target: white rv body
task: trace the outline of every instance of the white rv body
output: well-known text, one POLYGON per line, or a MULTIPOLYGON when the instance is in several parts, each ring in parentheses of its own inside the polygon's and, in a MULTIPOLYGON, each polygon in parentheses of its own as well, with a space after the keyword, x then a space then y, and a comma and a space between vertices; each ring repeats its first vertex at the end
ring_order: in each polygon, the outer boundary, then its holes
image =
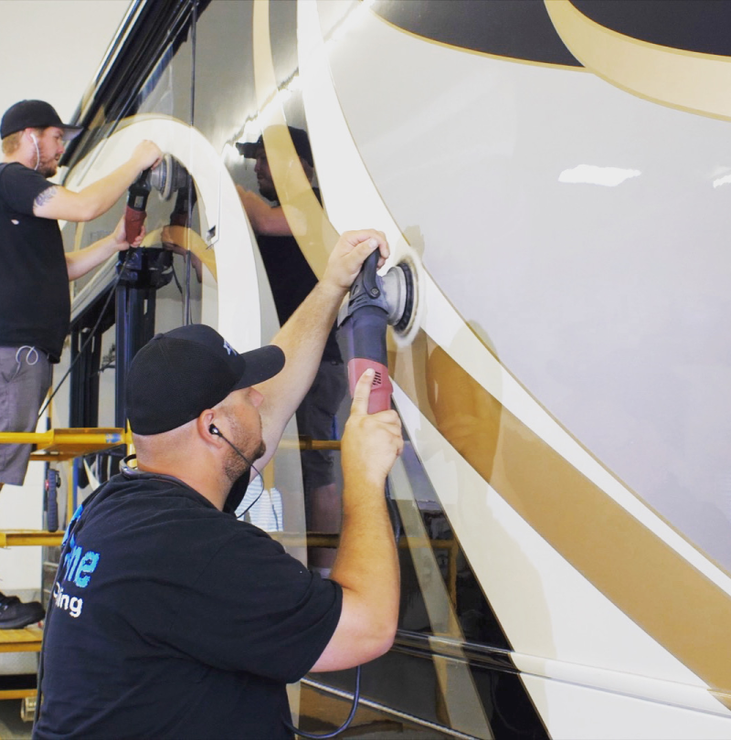
MULTIPOLYGON (((65 184, 78 188, 111 170, 138 140, 150 137, 186 167, 196 185, 200 237, 215 255, 216 277, 205 267, 195 319, 213 324, 241 351, 267 341, 277 325, 254 234, 237 199, 235 184, 256 188, 233 145, 254 139, 273 122, 308 130, 326 218, 334 231, 371 226, 386 232, 396 261, 405 253, 418 258, 418 332, 389 348, 395 401, 410 442, 411 457, 394 472, 394 495, 413 567, 429 625, 422 631, 404 626, 402 647, 424 635, 439 711, 420 713, 418 701, 395 696, 419 676, 399 667, 370 700, 385 712, 392 708, 448 735, 480 737, 625 738, 731 738, 731 523, 729 447, 731 440, 731 342, 727 232, 731 178, 731 141, 724 89, 697 78, 717 57, 630 39, 645 65, 658 64, 633 87, 617 59, 590 59, 594 66, 551 64, 461 48, 404 30, 380 13, 387 3, 340 0, 303 0, 287 5, 293 47, 283 53, 275 21, 285 4, 211 2, 196 15, 195 54, 181 66, 195 71, 195 93, 208 101, 190 123, 177 114, 171 63, 184 52, 165 46, 134 111, 110 124, 110 136, 79 145, 65 184), (424 511, 438 510, 507 643, 499 645, 473 639, 432 547, 424 511), (507 720, 496 690, 507 673, 536 716, 524 729, 507 720), (663 61, 671 57, 707 95, 698 101, 670 95, 663 81, 663 61), (251 68, 235 69, 235 36, 250 41, 251 68), (234 92, 243 74, 252 93, 240 104, 234 92), (282 74, 282 57, 292 60, 291 75, 282 74)), ((304 530, 298 455, 283 453, 268 484, 284 491, 285 529, 304 530)), ((570 2, 547 0, 546 12, 567 49, 583 62, 575 29, 597 31, 570 2)), ((160 304, 160 331, 181 323, 176 307, 160 304)), ((430 2, 403 2, 400 13, 429 14, 430 2)), ((317 273, 323 254, 303 241, 300 245, 317 273)), ((81 299, 103 286, 101 277, 80 292, 74 315, 82 313, 81 299)), ((67 227, 67 240, 80 246, 88 237, 67 227)), ((621 50, 622 35, 609 29, 604 35, 621 50)))

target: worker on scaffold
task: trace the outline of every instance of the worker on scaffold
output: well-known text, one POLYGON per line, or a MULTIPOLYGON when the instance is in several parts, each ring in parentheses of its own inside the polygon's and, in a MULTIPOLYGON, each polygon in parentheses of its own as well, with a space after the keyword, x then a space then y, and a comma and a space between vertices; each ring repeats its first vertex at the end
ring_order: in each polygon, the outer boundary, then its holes
MULTIPOLYGON (((153 142, 143 141, 135 149, 127 162, 107 176, 76 193, 49 180, 56 172, 67 142, 82 132, 82 128, 64 123, 51 105, 41 100, 24 100, 10 107, 3 116, 0 127, 4 160, 0 167, 0 432, 34 432, 36 427, 39 411, 51 385, 53 364, 58 363, 70 323, 69 282, 86 274, 117 252, 140 244, 144 234, 128 244, 123 219, 111 234, 82 250, 65 253, 58 220, 77 222, 91 221, 110 210, 143 170, 158 165, 162 152, 153 142)), ((0 629, 19 628, 43 619, 43 608, 39 602, 23 603, 16 597, 0 593, 0 629)), ((0 485, 23 485, 32 445, 0 444, 0 485)))

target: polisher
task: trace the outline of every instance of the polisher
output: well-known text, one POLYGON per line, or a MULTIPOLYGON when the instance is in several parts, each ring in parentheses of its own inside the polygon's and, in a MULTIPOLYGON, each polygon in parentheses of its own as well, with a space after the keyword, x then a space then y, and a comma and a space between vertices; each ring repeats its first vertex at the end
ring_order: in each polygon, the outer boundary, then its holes
POLYGON ((125 215, 125 228, 127 240, 131 243, 140 233, 146 217, 146 207, 149 194, 153 188, 159 191, 163 200, 169 200, 173 193, 185 187, 188 176, 184 167, 179 162, 166 152, 157 168, 144 170, 137 179, 130 187, 125 215))
POLYGON ((392 326, 394 338, 399 346, 410 343, 418 330, 420 303, 418 293, 418 275, 420 270, 418 258, 409 250, 402 250, 403 257, 381 277, 376 271, 379 254, 377 249, 367 258, 351 288, 349 299, 341 310, 339 322, 341 331, 346 337, 348 361, 348 372, 351 395, 359 378, 367 368, 374 368, 375 375, 371 390, 368 412, 373 413, 390 408, 392 388, 387 365, 386 329, 388 325, 392 326))

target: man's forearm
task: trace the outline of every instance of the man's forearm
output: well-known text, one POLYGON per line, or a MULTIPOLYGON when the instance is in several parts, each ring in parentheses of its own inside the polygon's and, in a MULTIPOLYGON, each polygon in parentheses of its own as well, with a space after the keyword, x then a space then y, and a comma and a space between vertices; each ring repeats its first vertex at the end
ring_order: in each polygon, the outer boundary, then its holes
POLYGON ((365 482, 349 483, 346 479, 343 495, 343 523, 337 557, 329 577, 343 588, 343 604, 337 630, 327 648, 320 657, 312 670, 317 671, 337 670, 369 661, 385 653, 391 646, 397 629, 400 597, 399 565, 396 546, 386 505, 383 486, 365 482))
POLYGON ((372 369, 363 374, 355 386, 350 416, 346 424, 341 446, 341 460, 344 484, 343 495, 343 523, 339 548, 330 578, 340 584, 343 590, 342 609, 337 629, 313 669, 319 671, 336 670, 371 660, 383 654, 392 645, 398 622, 399 594, 399 569, 397 551, 384 494, 385 480, 403 446, 400 421, 394 409, 370 415, 366 412, 374 375, 372 369))
POLYGON ((348 483, 347 473, 344 469, 345 483, 343 493, 343 521, 338 552, 330 577, 370 606, 372 623, 386 621, 393 622, 397 619, 399 603, 399 569, 396 545, 385 497, 384 487, 361 481, 348 483))
POLYGON ((383 495, 383 487, 349 492, 347 484, 343 499, 360 499, 361 504, 368 500, 379 505, 374 507, 359 506, 354 509, 344 502, 344 520, 337 557, 329 578, 341 585, 343 592, 342 608, 337 628, 329 643, 311 670, 318 672, 339 670, 370 661, 382 655, 391 647, 397 630, 400 596, 400 583, 397 551, 383 495))
POLYGON ((238 185, 237 191, 253 229, 257 235, 290 236, 292 231, 281 206, 274 207, 267 204, 260 197, 238 185))
POLYGON ((153 142, 143 141, 136 147, 129 160, 105 177, 77 192, 72 191, 60 186, 53 186, 40 194, 34 203, 33 212, 37 217, 78 222, 89 221, 106 212, 112 207, 145 168, 156 165, 161 155, 159 148, 153 142))
POLYGON ((285 367, 278 375, 258 387, 265 397, 260 410, 268 452, 263 464, 272 456, 285 425, 294 413, 313 381, 319 366, 327 337, 335 321, 339 307, 368 255, 378 248, 381 252, 380 263, 388 257, 388 246, 383 233, 369 229, 344 232, 333 247, 324 276, 272 341, 282 348, 286 357, 285 367))
POLYGON ((81 190, 77 195, 82 201, 81 206, 84 210, 85 220, 92 220, 105 213, 112 207, 127 190, 140 174, 140 169, 135 161, 130 160, 105 177, 81 190))
POLYGON ((285 354, 286 364, 280 373, 259 387, 266 398, 261 410, 265 423, 266 446, 273 450, 286 423, 294 414, 302 399, 313 382, 319 366, 327 337, 337 317, 338 310, 346 291, 341 289, 320 281, 273 339, 272 343, 281 347, 285 354))
POLYGON ((356 398, 346 427, 341 450, 341 460, 343 479, 343 521, 337 557, 330 576, 368 606, 370 617, 378 623, 387 618, 392 622, 397 618, 399 598, 399 571, 397 553, 385 496, 386 477, 392 465, 394 444, 401 443, 400 427, 392 410, 375 416, 359 415, 356 398), (392 417, 387 425, 383 417, 392 417), (382 439, 389 440, 384 448, 382 439), (392 426, 387 434, 388 424, 392 426))
POLYGON ((86 248, 75 252, 67 252, 65 256, 70 281, 76 280, 89 272, 93 269, 101 264, 118 251, 113 235, 105 237, 86 248))

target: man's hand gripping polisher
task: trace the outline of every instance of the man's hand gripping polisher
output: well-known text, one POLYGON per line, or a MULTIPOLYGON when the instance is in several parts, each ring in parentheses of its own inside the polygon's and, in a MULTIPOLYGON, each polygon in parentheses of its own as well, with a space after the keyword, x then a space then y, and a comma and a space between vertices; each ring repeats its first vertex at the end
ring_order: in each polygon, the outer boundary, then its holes
POLYGON ((385 276, 379 276, 376 271, 380 252, 376 249, 365 261, 358 276, 351 287, 349 299, 341 310, 339 323, 341 332, 345 335, 347 346, 349 387, 352 395, 358 379, 367 368, 374 368, 375 375, 370 394, 368 413, 373 413, 391 408, 392 387, 387 366, 386 330, 388 325, 392 325, 397 336, 408 333, 414 321, 415 309, 415 274, 414 263, 408 259, 389 269, 385 276))
POLYGON ((158 166, 154 169, 147 169, 143 171, 134 183, 130 186, 125 214, 125 232, 128 243, 132 243, 140 233, 146 217, 147 200, 152 188, 159 191, 163 200, 168 200, 173 192, 179 190, 187 184, 187 172, 171 155, 166 153, 158 166))

